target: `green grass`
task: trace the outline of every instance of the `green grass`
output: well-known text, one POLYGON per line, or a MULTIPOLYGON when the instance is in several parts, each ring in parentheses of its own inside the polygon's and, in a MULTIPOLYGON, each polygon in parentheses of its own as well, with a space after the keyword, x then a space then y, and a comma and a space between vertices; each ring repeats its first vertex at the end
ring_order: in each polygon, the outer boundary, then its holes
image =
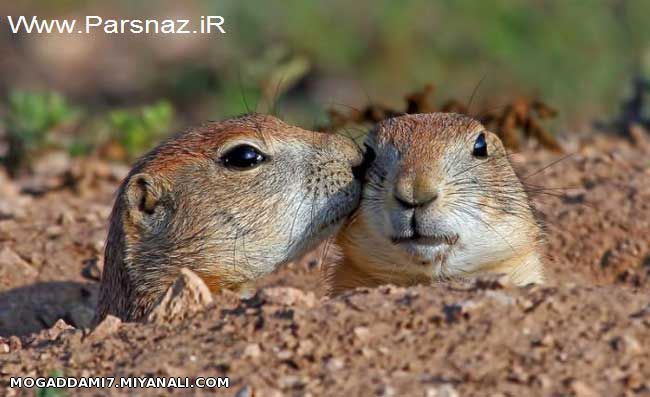
MULTIPOLYGON (((154 39, 145 38, 127 55, 140 72, 124 92, 115 90, 108 109, 95 92, 87 92, 69 101, 60 93, 11 91, 4 101, 2 122, 11 147, 3 160, 12 172, 28 164, 34 155, 52 143, 53 133, 77 122, 77 129, 66 141, 58 140, 74 155, 89 154, 108 142, 116 142, 125 149, 127 159, 135 158, 173 130, 175 125, 185 125, 209 119, 216 120, 254 110, 281 114, 288 122, 310 127, 323 122, 325 110, 332 102, 363 107, 358 98, 401 108, 404 95, 429 83, 436 84, 436 104, 452 97, 466 103, 480 82, 471 110, 499 107, 518 95, 537 96, 559 111, 559 116, 552 124, 554 130, 566 130, 569 122, 614 119, 636 73, 650 77, 650 1, 575 1, 549 0, 539 1, 497 0, 486 2, 470 0, 407 0, 399 2, 384 0, 306 2, 299 0, 256 2, 202 0, 187 8, 189 15, 224 15, 228 34, 208 39, 200 51, 169 60, 155 58, 154 39), (73 106, 69 102, 90 103, 73 106)), ((151 17, 150 5, 119 0, 111 3, 112 12, 151 17)), ((63 15, 77 12, 83 2, 71 0, 54 6, 36 0, 30 6, 63 15)))
POLYGON ((78 115, 78 111, 69 105, 65 98, 61 94, 53 92, 36 93, 21 91, 13 91, 8 94, 6 115, 2 120, 6 132, 8 144, 8 152, 3 160, 10 173, 15 173, 28 159, 35 152, 47 146, 49 133, 55 129, 70 121, 78 115))
POLYGON ((129 157, 133 158, 150 148, 152 144, 169 134, 173 122, 174 112, 172 105, 166 101, 162 100, 153 104, 130 110, 113 110, 108 115, 108 122, 113 135, 126 151, 129 157))

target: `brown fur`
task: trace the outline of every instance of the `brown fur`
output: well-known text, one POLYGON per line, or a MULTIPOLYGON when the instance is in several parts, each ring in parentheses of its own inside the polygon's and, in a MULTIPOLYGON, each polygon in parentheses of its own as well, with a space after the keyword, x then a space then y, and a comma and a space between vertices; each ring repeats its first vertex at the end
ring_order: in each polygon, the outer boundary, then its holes
POLYGON ((111 217, 105 253, 105 262, 96 317, 97 321, 110 314, 132 321, 142 319, 185 267, 197 273, 215 293, 223 288, 237 290, 248 289, 251 282, 306 251, 328 236, 357 205, 361 185, 353 177, 352 168, 361 161, 359 150, 344 137, 313 132, 290 126, 271 116, 254 114, 219 122, 212 122, 178 135, 162 143, 136 163, 118 191, 111 217), (241 144, 252 144, 265 152, 268 161, 253 169, 241 171, 226 167, 220 157, 231 148, 241 144))
POLYGON ((435 113, 401 116, 381 122, 369 135, 366 144, 376 152, 376 159, 368 171, 360 207, 336 237, 344 259, 326 270, 330 294, 334 295, 355 287, 371 287, 389 283, 405 286, 443 280, 449 277, 465 277, 488 273, 505 273, 515 285, 543 281, 541 258, 541 230, 533 215, 525 189, 513 170, 501 141, 478 122, 465 116, 446 113, 435 113), (480 132, 485 134, 489 155, 485 158, 473 157, 473 146, 480 132), (435 239, 438 243, 414 243, 419 236, 435 239))

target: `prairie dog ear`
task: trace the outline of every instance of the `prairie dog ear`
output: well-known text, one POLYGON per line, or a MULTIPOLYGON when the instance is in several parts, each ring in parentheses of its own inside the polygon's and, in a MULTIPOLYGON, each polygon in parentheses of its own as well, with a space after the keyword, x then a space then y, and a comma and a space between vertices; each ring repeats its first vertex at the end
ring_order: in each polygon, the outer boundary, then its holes
POLYGON ((141 224, 154 215, 164 194, 164 188, 160 181, 145 173, 139 173, 131 177, 125 188, 125 197, 129 216, 132 222, 136 224, 141 224))

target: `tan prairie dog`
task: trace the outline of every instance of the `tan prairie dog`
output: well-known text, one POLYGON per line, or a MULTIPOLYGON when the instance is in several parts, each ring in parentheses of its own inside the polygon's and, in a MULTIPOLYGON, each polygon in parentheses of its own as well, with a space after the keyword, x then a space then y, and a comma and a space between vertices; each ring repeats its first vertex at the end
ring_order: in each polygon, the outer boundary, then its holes
POLYGON ((515 285, 544 282, 541 249, 542 234, 523 186, 513 170, 500 139, 476 121, 463 115, 446 113, 402 115, 382 122, 369 135, 366 141, 367 155, 375 157, 366 174, 360 207, 337 236, 337 244, 342 250, 343 260, 326 269, 330 295, 356 287, 372 287, 388 283, 403 286, 501 272, 515 285))
POLYGON ((315 132, 288 125, 271 116, 252 114, 191 129, 164 142, 137 162, 119 189, 111 216, 96 321, 110 314, 132 322, 143 319, 179 274, 181 268, 188 268, 200 276, 214 293, 222 289, 240 290, 256 279, 305 253, 334 232, 359 203, 361 187, 352 169, 362 161, 361 153, 352 141, 340 136, 315 132))

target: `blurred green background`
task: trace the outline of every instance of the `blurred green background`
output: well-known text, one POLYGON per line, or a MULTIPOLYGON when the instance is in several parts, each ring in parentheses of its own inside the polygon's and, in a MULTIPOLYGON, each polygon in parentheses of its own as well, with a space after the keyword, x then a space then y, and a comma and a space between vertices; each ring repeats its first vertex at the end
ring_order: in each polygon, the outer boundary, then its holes
POLYGON ((7 157, 7 141, 20 140, 12 156, 22 156, 46 146, 62 146, 74 154, 99 153, 112 158, 132 159, 169 132, 200 121, 219 119, 252 110, 278 113, 289 122, 311 127, 327 122, 327 108, 359 108, 371 102, 402 108, 404 95, 434 82, 438 101, 453 98, 466 103, 476 88, 475 109, 501 106, 519 95, 539 97, 560 111, 555 129, 569 130, 599 119, 615 118, 624 99, 629 96, 633 78, 650 75, 650 0, 581 1, 517 0, 483 1, 370 0, 313 2, 298 0, 270 1, 126 1, 97 2, 65 0, 55 2, 31 1, 0 5, 0 114, 5 151, 0 146, 0 157, 7 157), (5 15, 37 15, 44 18, 76 18, 81 21, 87 14, 111 18, 187 18, 197 22, 201 15, 223 15, 226 35, 64 34, 11 34, 5 15))

